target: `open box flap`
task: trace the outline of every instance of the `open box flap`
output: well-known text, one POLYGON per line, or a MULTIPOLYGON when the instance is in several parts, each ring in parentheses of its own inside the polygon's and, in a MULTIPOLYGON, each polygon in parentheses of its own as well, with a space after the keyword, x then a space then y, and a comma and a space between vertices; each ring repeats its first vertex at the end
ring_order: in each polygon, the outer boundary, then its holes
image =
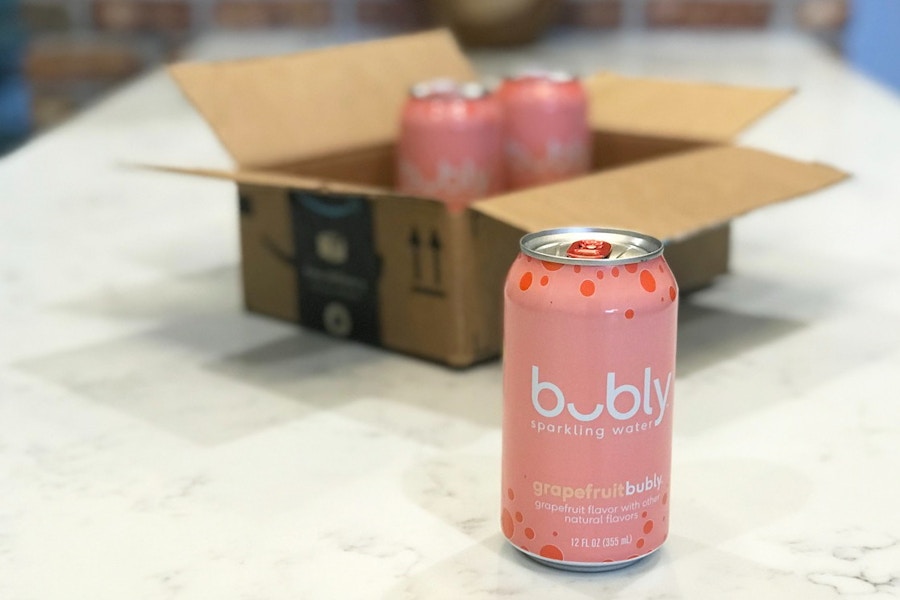
POLYGON ((260 167, 338 153, 344 150, 386 143, 394 139, 401 110, 410 86, 422 80, 437 77, 450 77, 460 80, 472 80, 477 76, 448 31, 438 30, 276 57, 208 63, 190 62, 170 66, 169 72, 185 94, 207 121, 233 159, 242 167, 260 167))
POLYGON ((473 209, 525 232, 575 225, 614 227, 641 231, 667 241, 673 241, 726 222, 732 218, 760 207, 814 191, 844 179, 847 175, 839 170, 817 163, 806 163, 747 148, 720 146, 685 153, 591 175, 579 179, 501 196, 475 203, 473 209))
POLYGON ((719 143, 729 141, 753 122, 792 95, 794 90, 743 87, 715 84, 626 77, 611 73, 601 73, 586 78, 584 82, 592 100, 589 115, 591 125, 594 129, 719 143))
POLYGON ((153 165, 134 165, 140 168, 144 168, 158 171, 228 180, 238 183, 299 189, 316 190, 329 193, 340 193, 375 195, 394 194, 389 190, 379 187, 355 184, 263 170, 245 169, 231 171, 218 169, 177 167, 153 165))

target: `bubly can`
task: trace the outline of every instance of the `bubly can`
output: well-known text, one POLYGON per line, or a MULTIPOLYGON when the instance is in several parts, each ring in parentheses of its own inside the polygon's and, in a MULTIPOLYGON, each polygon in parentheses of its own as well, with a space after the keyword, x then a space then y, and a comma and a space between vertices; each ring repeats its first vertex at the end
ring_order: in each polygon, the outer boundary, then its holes
POLYGON ((659 240, 639 233, 610 229, 564 228, 526 235, 506 280, 503 362, 502 532, 514 546, 537 561, 559 568, 580 571, 602 571, 626 566, 660 548, 668 533, 678 291, 659 240))
POLYGON ((476 83, 459 84, 451 80, 440 79, 421 83, 413 87, 402 112, 397 157, 397 189, 404 193, 435 198, 445 201, 452 210, 461 210, 470 202, 502 191, 505 187, 505 171, 502 153, 502 116, 499 101, 481 85, 476 83))
POLYGON ((587 173, 590 169, 592 143, 588 120, 588 102, 587 95, 579 79, 565 72, 534 72, 506 79, 499 87, 498 95, 503 105, 505 124, 505 149, 508 183, 512 190, 554 182, 587 173))

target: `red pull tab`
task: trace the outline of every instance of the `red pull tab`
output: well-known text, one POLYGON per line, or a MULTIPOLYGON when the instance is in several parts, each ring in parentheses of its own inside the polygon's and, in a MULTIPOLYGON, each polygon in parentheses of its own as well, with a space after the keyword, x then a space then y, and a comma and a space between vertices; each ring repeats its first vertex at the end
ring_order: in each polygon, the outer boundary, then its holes
POLYGON ((612 251, 612 245, 606 241, 594 240, 580 240, 571 244, 567 251, 566 256, 570 258, 592 258, 597 259, 608 258, 612 251))

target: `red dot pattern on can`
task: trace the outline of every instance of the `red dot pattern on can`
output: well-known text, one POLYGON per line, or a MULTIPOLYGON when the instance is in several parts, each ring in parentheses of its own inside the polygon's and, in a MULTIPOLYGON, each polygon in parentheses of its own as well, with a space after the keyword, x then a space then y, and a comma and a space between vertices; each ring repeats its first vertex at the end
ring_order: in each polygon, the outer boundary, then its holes
MULTIPOLYGON (((501 515, 501 528, 503 533, 507 538, 512 539, 516 531, 517 527, 516 523, 523 523, 525 519, 524 515, 517 510, 514 517, 508 508, 503 508, 501 515)), ((564 555, 561 549, 557 546, 553 544, 545 544, 540 547, 539 554, 543 557, 556 560, 564 560, 564 555)), ((537 532, 531 527, 525 527, 523 531, 524 536, 529 540, 534 540, 537 536, 537 532)), ((506 495, 511 502, 515 499, 515 491, 511 488, 507 488, 506 495)), ((552 536, 557 537, 559 532, 553 531, 552 536)), ((525 550, 529 549, 524 545, 520 545, 525 550)))
POLYGON ((526 271, 521 277, 519 282, 519 286, 522 291, 525 291, 529 289, 533 281, 533 275, 531 271, 526 271))
POLYGON ((540 261, 544 268, 550 271, 557 271, 563 267, 564 265, 560 263, 548 261, 540 261))
POLYGON ((511 538, 515 531, 515 525, 513 519, 511 515, 507 509, 503 509, 501 517, 501 528, 504 534, 507 538, 511 538))
MULTIPOLYGON (((508 539, 513 540, 517 528, 516 522, 524 524, 525 516, 522 512, 516 511, 514 517, 508 508, 503 508, 501 516, 501 527, 504 534, 508 539)), ((543 544, 539 551, 539 555, 546 558, 562 561, 566 559, 563 552, 556 544, 543 544)), ((641 514, 642 523, 641 528, 643 535, 647 536, 654 532, 655 526, 653 519, 649 518, 649 512, 645 510, 641 514)), ((538 533, 531 526, 523 528, 522 533, 527 540, 532 541, 538 537, 538 533)), ((647 544, 645 537, 638 537, 633 546, 642 551, 647 544)), ((506 493, 507 498, 512 502, 517 496, 512 488, 507 488, 506 493)), ((668 502, 668 492, 664 492, 660 503, 664 508, 668 502)), ((627 560, 638 558, 642 554, 628 555, 627 560)), ((524 550, 528 550, 528 546, 523 543, 518 544, 524 550)), ((621 559, 606 559, 601 562, 614 562, 621 559)), ((556 531, 552 531, 551 535, 556 538, 560 534, 556 531)), ((663 522, 667 521, 665 513, 662 517, 663 522)), ((662 538, 663 542, 667 536, 664 531, 662 538)))
MULTIPOLYGON (((631 287, 632 281, 644 292, 657 295, 661 303, 674 302, 678 295, 675 285, 660 285, 659 276, 654 274, 651 264, 645 268, 646 263, 629 263, 620 268, 616 266, 610 267, 587 267, 575 264, 570 272, 583 277, 576 278, 579 295, 586 298, 597 297, 603 294, 603 283, 606 273, 631 287)), ((543 288, 551 287, 551 274, 561 270, 565 264, 547 261, 532 261, 531 257, 525 256, 525 260, 533 264, 537 269, 536 273, 531 266, 519 275, 518 288, 524 292, 535 289, 537 283, 543 288)), ((627 320, 635 319, 636 311, 632 308, 626 308, 621 314, 627 320)), ((663 264, 659 262, 656 269, 665 276, 665 270, 663 264)), ((559 281, 572 280, 569 275, 559 281)), ((663 281, 669 278, 664 277, 663 281)))

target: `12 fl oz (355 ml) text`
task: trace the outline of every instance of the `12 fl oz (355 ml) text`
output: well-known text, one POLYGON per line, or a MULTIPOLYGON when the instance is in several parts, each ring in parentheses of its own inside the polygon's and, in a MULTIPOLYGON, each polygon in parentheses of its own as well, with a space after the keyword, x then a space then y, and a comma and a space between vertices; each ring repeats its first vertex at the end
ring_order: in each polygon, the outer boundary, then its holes
POLYGON ((631 535, 619 537, 596 537, 592 538, 586 537, 576 537, 570 538, 570 546, 576 548, 608 548, 628 545, 633 541, 631 535))

